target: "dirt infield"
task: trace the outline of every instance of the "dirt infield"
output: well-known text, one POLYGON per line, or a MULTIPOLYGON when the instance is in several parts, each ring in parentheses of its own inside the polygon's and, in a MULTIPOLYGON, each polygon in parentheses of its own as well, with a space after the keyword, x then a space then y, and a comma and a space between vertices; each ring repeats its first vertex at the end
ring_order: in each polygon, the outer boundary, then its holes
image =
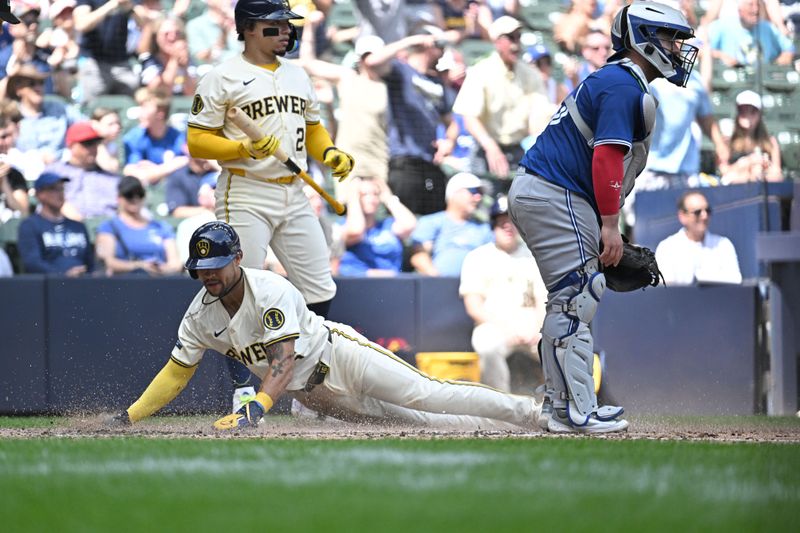
MULTIPOLYGON (((202 416, 190 417, 157 417, 131 427, 110 428, 106 425, 109 415, 89 415, 53 419, 47 422, 32 423, 30 427, 0 427, 0 438, 96 438, 119 437, 221 439, 241 438, 276 439, 352 439, 369 440, 390 439, 531 438, 586 438, 573 435, 556 435, 535 431, 466 431, 406 426, 371 425, 346 423, 331 419, 300 418, 284 416, 268 417, 258 428, 228 432, 220 432, 212 428, 213 417, 202 416)), ((676 417, 672 418, 639 416, 629 418, 631 425, 627 432, 591 437, 618 440, 659 440, 776 443, 800 443, 800 418, 773 418, 761 416, 743 417, 676 417)), ((25 426, 23 419, 17 419, 17 426, 25 426)))

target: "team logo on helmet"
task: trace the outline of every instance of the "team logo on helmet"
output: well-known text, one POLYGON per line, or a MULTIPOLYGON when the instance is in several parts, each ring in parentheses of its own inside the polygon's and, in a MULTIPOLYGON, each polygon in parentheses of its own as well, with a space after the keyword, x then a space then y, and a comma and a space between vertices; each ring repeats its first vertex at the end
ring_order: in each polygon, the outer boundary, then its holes
POLYGON ((262 322, 266 328, 272 330, 276 330, 283 326, 285 319, 284 314, 279 309, 275 308, 270 308, 264 313, 262 322))
POLYGON ((199 114, 204 108, 204 104, 201 95, 195 95, 193 101, 192 100, 191 113, 195 115, 199 114))
POLYGON ((206 257, 209 253, 211 249, 211 245, 209 241, 205 239, 201 239, 195 245, 197 253, 200 257, 206 257))

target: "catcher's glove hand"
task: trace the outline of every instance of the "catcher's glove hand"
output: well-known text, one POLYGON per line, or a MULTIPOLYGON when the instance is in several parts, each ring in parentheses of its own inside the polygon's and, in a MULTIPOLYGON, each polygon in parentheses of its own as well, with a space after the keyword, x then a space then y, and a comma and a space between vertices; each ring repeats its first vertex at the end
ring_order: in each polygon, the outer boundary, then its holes
POLYGON ((244 397, 242 399, 245 403, 237 412, 218 419, 213 425, 217 430, 227 430, 257 426, 265 413, 272 407, 273 403, 272 399, 265 392, 259 392, 256 396, 244 397))
POLYGON ((623 254, 617 266, 602 267, 607 287, 615 292, 626 292, 644 288, 650 286, 657 286, 663 279, 654 254, 650 249, 632 244, 626 241, 623 245, 623 254))
POLYGON ((352 170, 354 165, 354 161, 353 157, 335 147, 329 147, 324 151, 323 158, 323 163, 332 169, 332 174, 341 182, 346 178, 352 170))
POLYGON ((268 135, 256 141, 253 141, 249 139, 242 141, 243 148, 247 154, 254 159, 263 159, 274 154, 276 150, 280 147, 280 141, 277 136, 268 135))

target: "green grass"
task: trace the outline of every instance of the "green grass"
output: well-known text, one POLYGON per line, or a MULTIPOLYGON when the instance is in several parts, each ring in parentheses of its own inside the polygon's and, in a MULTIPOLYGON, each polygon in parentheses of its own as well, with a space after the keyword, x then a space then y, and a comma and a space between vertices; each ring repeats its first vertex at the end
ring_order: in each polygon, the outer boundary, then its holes
POLYGON ((242 531, 403 531, 795 531, 800 503, 800 445, 595 439, 413 440, 217 440, 117 438, 99 439, 0 439, 0 525, 3 531, 242 531))

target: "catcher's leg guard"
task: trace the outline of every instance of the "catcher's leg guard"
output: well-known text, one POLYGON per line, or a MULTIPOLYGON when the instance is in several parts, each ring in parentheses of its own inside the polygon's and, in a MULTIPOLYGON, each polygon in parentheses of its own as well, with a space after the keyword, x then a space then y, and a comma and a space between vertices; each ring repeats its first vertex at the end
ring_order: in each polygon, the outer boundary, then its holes
POLYGON ((576 426, 586 425, 591 417, 600 414, 605 419, 614 418, 623 412, 618 408, 598 408, 593 377, 594 354, 593 341, 589 327, 605 288, 605 280, 603 274, 589 268, 571 274, 550 293, 543 330, 543 353, 542 358, 547 388, 555 410, 561 410, 567 414, 570 423, 576 426))

